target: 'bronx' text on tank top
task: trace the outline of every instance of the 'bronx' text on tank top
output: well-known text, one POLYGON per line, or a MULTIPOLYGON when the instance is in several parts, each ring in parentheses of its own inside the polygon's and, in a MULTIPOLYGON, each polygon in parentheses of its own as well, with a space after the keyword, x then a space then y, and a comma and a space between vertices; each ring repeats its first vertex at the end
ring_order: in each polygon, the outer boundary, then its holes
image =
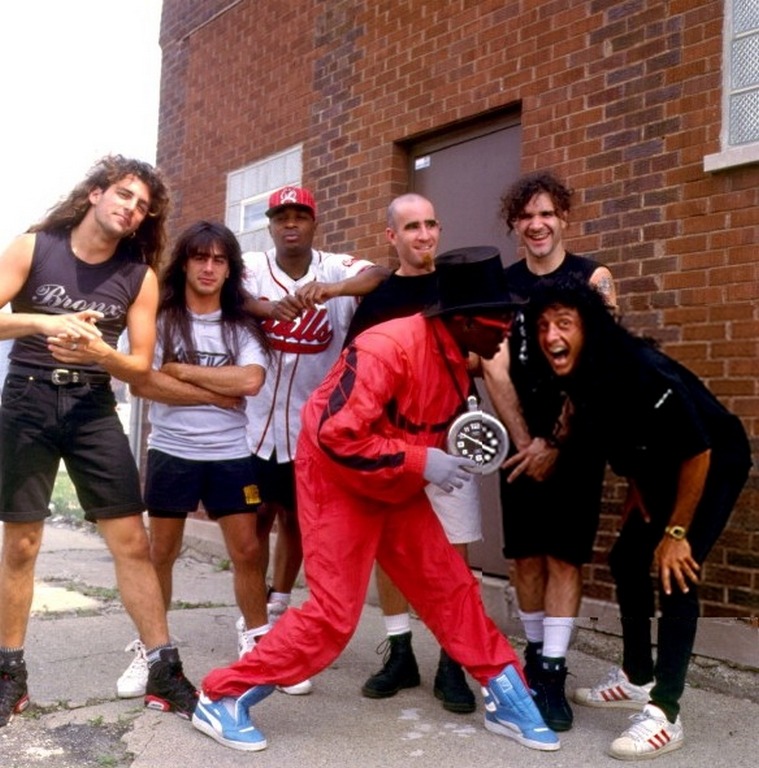
POLYGON ((35 288, 31 301, 33 305, 50 310, 57 310, 63 312, 78 312, 86 310, 92 310, 102 312, 106 318, 123 318, 126 314, 126 307, 122 304, 109 304, 97 301, 88 301, 84 299, 71 297, 64 286, 59 284, 43 284, 35 288))
POLYGON ((273 349, 282 352, 304 354, 317 354, 327 350, 334 336, 334 332, 330 324, 327 309, 322 306, 304 311, 297 319, 289 321, 270 319, 262 320, 262 326, 269 339, 273 349))

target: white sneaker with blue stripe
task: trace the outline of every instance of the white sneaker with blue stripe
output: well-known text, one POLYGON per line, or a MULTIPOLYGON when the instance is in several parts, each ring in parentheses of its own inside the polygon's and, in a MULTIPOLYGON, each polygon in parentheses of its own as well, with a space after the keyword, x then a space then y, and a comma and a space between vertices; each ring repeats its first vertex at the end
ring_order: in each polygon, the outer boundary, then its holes
POLYGON ((485 700, 485 729, 514 740, 528 748, 544 751, 554 751, 560 748, 559 738, 544 722, 529 690, 523 681, 516 667, 512 664, 505 667, 501 674, 489 680, 488 685, 482 689, 485 700))
POLYGON ((256 685, 237 698, 225 697, 214 701, 201 693, 192 718, 192 723, 194 727, 225 746, 242 751, 257 751, 265 749, 267 745, 266 738, 254 725, 249 714, 249 708, 262 700, 274 691, 274 685, 256 685))

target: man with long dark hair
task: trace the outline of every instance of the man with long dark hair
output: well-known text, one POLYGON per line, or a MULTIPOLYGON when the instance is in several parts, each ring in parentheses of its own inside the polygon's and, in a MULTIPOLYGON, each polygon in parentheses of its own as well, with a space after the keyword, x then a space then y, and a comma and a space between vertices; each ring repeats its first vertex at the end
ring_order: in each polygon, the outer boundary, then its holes
POLYGON ((184 676, 177 649, 171 644, 160 586, 150 558, 148 538, 141 517, 143 506, 136 464, 117 414, 110 376, 135 385, 148 373, 155 343, 157 279, 153 269, 164 242, 169 193, 160 173, 147 163, 117 155, 102 158, 78 186, 38 224, 12 242, 0 257, 0 307, 11 301, 13 313, 0 313, 0 339, 14 339, 0 410, 0 520, 4 521, 2 558, 0 562, 0 727, 29 704, 24 646, 34 588, 34 572, 54 482, 61 459, 65 462, 88 521, 96 523, 113 557, 120 595, 146 649, 150 668, 146 700, 147 706, 188 716, 194 707, 197 692, 184 676), (117 338, 125 328, 132 346, 128 354, 117 349, 117 338))
POLYGON ((617 474, 629 480, 621 530, 609 558, 622 620, 623 662, 595 687, 577 689, 573 697, 578 703, 598 708, 634 708, 633 724, 611 743, 610 754, 616 758, 630 760, 655 757, 683 746, 684 737, 679 711, 699 616, 698 584, 703 563, 720 534, 745 483, 751 463, 751 449, 740 419, 728 411, 695 375, 646 340, 633 336, 614 318, 597 292, 577 280, 547 283, 533 293, 528 314, 527 341, 544 363, 533 382, 544 403, 554 402, 557 389, 569 399, 558 434, 570 436, 579 429, 587 432, 617 474), (656 661, 652 652, 651 621, 655 614, 656 594, 650 572, 655 566, 660 612, 656 661))
MULTIPOLYGON (((179 555, 187 516, 202 503, 210 518, 218 521, 233 566, 234 592, 252 642, 268 630, 265 581, 255 515, 260 503, 257 474, 247 444, 245 398, 256 395, 264 382, 268 343, 257 321, 244 309, 248 295, 243 288, 243 263, 240 247, 232 231, 219 222, 198 221, 180 234, 163 275, 158 316, 158 340, 151 372, 145 380, 132 386, 132 393, 151 400, 145 496, 150 525, 151 557, 159 578, 166 610, 171 604, 173 565, 179 555)), ((144 645, 137 639, 126 648, 135 652, 134 659, 117 683, 117 693, 124 698, 144 694, 148 676, 144 645)))

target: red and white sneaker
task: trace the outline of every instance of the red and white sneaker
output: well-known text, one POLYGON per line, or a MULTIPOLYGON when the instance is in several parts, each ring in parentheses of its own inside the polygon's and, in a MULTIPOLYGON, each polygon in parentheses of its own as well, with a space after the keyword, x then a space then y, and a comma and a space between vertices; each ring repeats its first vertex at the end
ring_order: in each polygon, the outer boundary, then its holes
POLYGON ((574 691, 573 698, 576 703, 586 706, 605 708, 616 708, 641 709, 650 701, 650 693, 653 687, 653 682, 640 686, 631 683, 625 673, 621 668, 616 667, 611 669, 605 680, 591 688, 578 688, 574 691))
POLYGON ((641 712, 631 716, 632 723, 610 746, 609 753, 612 757, 622 760, 633 760, 654 758, 682 747, 684 743, 684 735, 680 717, 673 724, 668 720, 661 709, 652 704, 646 704, 641 712))

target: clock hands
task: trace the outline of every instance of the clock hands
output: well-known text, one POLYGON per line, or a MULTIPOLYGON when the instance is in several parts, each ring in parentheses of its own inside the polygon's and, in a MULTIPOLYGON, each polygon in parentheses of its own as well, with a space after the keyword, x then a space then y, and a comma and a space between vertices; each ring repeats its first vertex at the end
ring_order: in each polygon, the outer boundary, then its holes
POLYGON ((460 436, 466 439, 475 444, 483 450, 491 454, 496 454, 497 450, 492 447, 487 445, 479 440, 478 440, 463 432, 462 432, 460 436))

